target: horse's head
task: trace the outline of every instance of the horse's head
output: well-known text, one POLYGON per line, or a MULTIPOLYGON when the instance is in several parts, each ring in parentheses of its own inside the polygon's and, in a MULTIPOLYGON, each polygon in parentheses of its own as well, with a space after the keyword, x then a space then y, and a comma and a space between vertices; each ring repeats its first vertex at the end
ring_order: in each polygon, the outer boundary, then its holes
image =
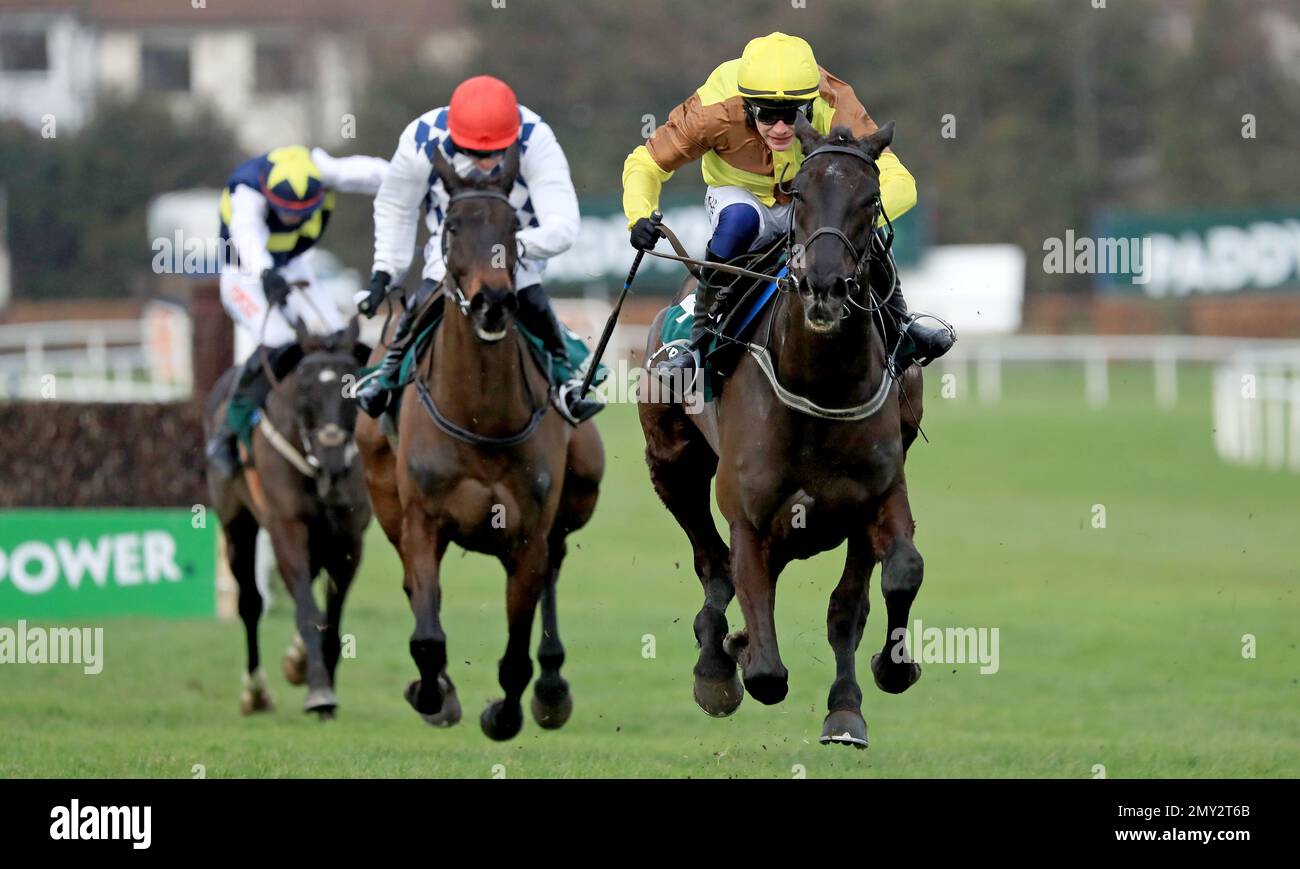
POLYGON ((443 229, 443 252, 449 277, 466 302, 462 309, 471 319, 476 337, 482 342, 493 343, 504 338, 518 306, 514 284, 514 276, 518 255, 516 245, 517 213, 508 198, 518 176, 521 151, 517 143, 507 152, 497 175, 481 178, 460 178, 440 151, 435 151, 435 169, 450 198, 443 229))
POLYGON ((346 490, 341 484, 350 473, 358 455, 354 439, 357 410, 356 403, 348 394, 358 368, 366 364, 371 349, 358 341, 359 323, 354 316, 344 330, 328 335, 314 335, 299 327, 297 337, 304 356, 294 369, 292 404, 295 425, 302 443, 293 445, 301 450, 305 459, 316 468, 317 493, 324 502, 341 501, 346 490))
POLYGON ((856 296, 867 292, 872 233, 880 214, 880 184, 876 159, 892 140, 894 125, 892 121, 865 138, 856 139, 846 127, 836 127, 823 137, 802 117, 795 126, 805 159, 792 184, 795 251, 791 262, 809 330, 823 334, 837 331, 848 310, 850 296, 860 305, 864 303, 856 296))

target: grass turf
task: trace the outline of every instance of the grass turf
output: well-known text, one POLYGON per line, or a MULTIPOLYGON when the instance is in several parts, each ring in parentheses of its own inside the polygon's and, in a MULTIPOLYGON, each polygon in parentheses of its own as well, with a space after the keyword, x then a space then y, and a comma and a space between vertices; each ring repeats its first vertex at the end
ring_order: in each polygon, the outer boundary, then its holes
POLYGON ((278 709, 267 716, 240 718, 237 697, 244 642, 238 622, 106 620, 104 671, 87 677, 76 667, 0 666, 0 776, 190 777, 199 763, 208 777, 558 777, 585 776, 754 777, 1090 777, 1099 763, 1109 777, 1300 776, 1300 655, 1297 651, 1296 477, 1223 465, 1213 454, 1207 372, 1185 369, 1177 409, 1156 410, 1147 369, 1119 367, 1113 373, 1111 403, 1100 411, 1087 408, 1077 367, 1008 371, 998 405, 940 399, 938 373, 929 376, 926 428, 934 443, 915 446, 908 474, 927 576, 912 614, 930 626, 998 627, 1000 670, 980 676, 977 666, 926 664, 922 680, 903 696, 885 696, 872 685, 866 661, 884 640, 884 608, 873 576, 873 610, 858 658, 872 745, 866 752, 817 744, 834 664, 825 636, 825 601, 841 570, 842 551, 792 565, 779 585, 777 620, 791 691, 784 704, 767 708, 748 698, 730 719, 708 719, 691 699, 692 619, 702 600, 687 541, 650 490, 634 409, 615 405, 599 417, 610 461, 600 506, 591 525, 575 536, 560 586, 560 619, 576 706, 572 721, 559 732, 543 732, 530 718, 512 743, 492 743, 475 720, 488 698, 499 696, 495 664, 504 647, 504 578, 496 562, 452 548, 444 565, 444 624, 465 718, 457 728, 436 731, 423 724, 400 696, 415 671, 406 651, 411 624, 395 554, 374 525, 343 624, 356 640, 356 658, 340 663, 338 720, 323 724, 299 711, 303 695, 279 674, 279 656, 291 634, 290 604, 281 588, 262 629, 264 657, 278 709), (1258 657, 1242 658, 1243 634, 1255 635, 1258 657), (1094 505, 1105 506, 1106 528, 1093 528, 1094 505))

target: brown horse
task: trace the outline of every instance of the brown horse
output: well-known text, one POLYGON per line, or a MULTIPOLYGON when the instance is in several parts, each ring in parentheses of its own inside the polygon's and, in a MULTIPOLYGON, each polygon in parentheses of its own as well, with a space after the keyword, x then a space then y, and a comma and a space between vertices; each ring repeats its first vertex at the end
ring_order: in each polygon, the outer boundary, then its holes
MULTIPOLYGON (((264 605, 255 580, 256 535, 260 527, 268 530, 280 573, 294 602, 298 635, 285 656, 284 671, 292 683, 309 685, 304 710, 332 718, 339 701, 333 687, 341 648, 340 625, 344 601, 361 559, 363 533, 372 515, 354 440, 356 409, 344 390, 371 349, 357 342, 358 324, 354 318, 345 330, 330 336, 316 336, 299 329, 297 345, 281 356, 281 367, 294 366, 271 390, 242 473, 230 479, 209 465, 207 473, 209 491, 225 533, 228 562, 239 587, 239 610, 247 635, 247 663, 240 703, 244 714, 272 709, 272 701, 260 661, 257 629, 264 605), (329 576, 322 614, 311 587, 322 568, 329 576)), ((225 398, 237 369, 231 369, 218 381, 209 399, 206 417, 211 429, 226 411, 225 398)))
POLYGON ((516 213, 507 198, 519 171, 517 145, 507 154, 497 181, 461 180, 439 152, 434 165, 450 197, 445 226, 447 277, 440 287, 425 285, 419 298, 433 301, 439 289, 448 297, 440 326, 419 361, 415 380, 404 389, 395 445, 388 440, 377 421, 363 417, 357 432, 368 484, 379 522, 403 560, 405 590, 416 621, 409 648, 421 677, 408 685, 405 697, 429 725, 448 726, 460 719, 461 708, 447 670, 446 638, 440 618, 442 559, 450 543, 499 558, 507 574, 508 642, 497 673, 506 698, 489 703, 479 719, 485 734, 500 741, 514 737, 523 725, 521 697, 534 672, 528 648, 537 604, 542 601, 543 620, 538 659, 542 669, 530 707, 535 720, 544 728, 562 727, 572 710, 569 686, 559 673, 564 660, 556 613, 556 585, 569 534, 586 524, 594 509, 604 468, 603 446, 596 428, 589 421, 574 429, 556 412, 549 412, 552 395, 547 379, 529 359, 523 337, 515 327, 516 213))
MULTIPOLYGON (((870 664, 878 687, 897 694, 919 679, 920 667, 905 657, 890 654, 895 629, 904 626, 922 579, 923 562, 912 541, 914 528, 904 475, 905 452, 917 433, 921 412, 921 373, 914 365, 897 382, 890 374, 884 340, 874 321, 884 309, 869 292, 863 268, 875 268, 870 237, 880 212, 877 158, 892 139, 892 123, 861 141, 839 127, 824 139, 804 122, 797 129, 806 159, 793 182, 792 277, 759 323, 756 334, 767 334, 765 351, 755 342, 741 359, 721 396, 701 413, 687 414, 679 404, 650 403, 644 390, 639 408, 653 486, 691 541, 705 600, 693 623, 700 650, 695 670, 694 698, 710 716, 734 713, 746 690, 762 703, 775 704, 786 697, 788 675, 779 653, 774 621, 776 580, 787 564, 848 543, 844 572, 830 599, 826 627, 837 665, 821 741, 867 746, 854 660, 869 610, 868 581, 877 561, 883 564, 881 587, 888 611, 886 642, 870 664), (718 534, 709 506, 709 480, 716 475, 717 501, 730 529, 730 548, 718 534), (729 637, 725 611, 733 595, 738 596, 746 627, 729 637)), ((657 351, 664 310, 651 326, 648 358, 657 351)), ((689 279, 675 299, 694 289, 689 279)))

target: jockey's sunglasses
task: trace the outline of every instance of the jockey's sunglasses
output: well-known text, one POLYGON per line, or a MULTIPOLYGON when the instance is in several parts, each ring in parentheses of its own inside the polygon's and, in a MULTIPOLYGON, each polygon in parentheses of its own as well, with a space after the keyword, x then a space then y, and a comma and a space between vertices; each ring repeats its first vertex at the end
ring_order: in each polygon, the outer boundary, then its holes
POLYGON ((474 159, 483 159, 500 157, 504 155, 508 149, 504 149, 488 150, 488 151, 459 148, 462 153, 474 159))
POLYGON ((780 106, 760 105, 753 103, 746 103, 746 108, 755 121, 767 125, 773 125, 780 121, 789 126, 795 125, 798 116, 803 113, 806 117, 811 107, 811 102, 793 103, 780 106))

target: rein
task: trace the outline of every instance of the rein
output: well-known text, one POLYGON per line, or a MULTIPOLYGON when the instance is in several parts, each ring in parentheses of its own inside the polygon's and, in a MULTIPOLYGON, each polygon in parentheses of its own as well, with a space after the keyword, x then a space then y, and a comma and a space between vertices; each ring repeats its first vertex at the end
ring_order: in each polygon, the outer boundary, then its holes
MULTIPOLYGON (((453 438, 477 447, 507 448, 517 446, 529 440, 538 429, 549 408, 554 390, 551 384, 551 359, 547 354, 547 394, 544 400, 537 402, 528 384, 527 371, 528 361, 517 336, 514 341, 519 355, 524 391, 528 398, 531 414, 528 423, 518 432, 505 436, 489 436, 476 433, 453 422, 440 411, 426 383, 417 370, 414 382, 420 403, 438 428, 453 438)), ((470 302, 455 280, 452 271, 448 266, 440 290, 465 318, 470 316, 470 302)), ((471 189, 455 193, 449 199, 447 212, 449 217, 452 206, 463 200, 479 198, 499 200, 514 208, 507 195, 495 190, 471 189)), ((425 366, 425 377, 431 376, 435 342, 430 339, 425 366)), ((445 230, 442 239, 443 255, 445 264, 448 240, 445 230)), ((437 294, 430 294, 429 305, 437 294)))
POLYGON ((328 447, 336 447, 345 443, 345 465, 350 467, 359 453, 358 447, 345 430, 336 423, 331 422, 313 431, 300 430, 300 447, 295 447, 287 437, 278 430, 270 420, 268 409, 263 409, 259 414, 257 429, 272 447, 280 455, 304 476, 314 480, 321 476, 322 466, 312 447, 313 439, 328 447))
MULTIPOLYGON (((778 399, 787 407, 802 414, 831 421, 859 421, 876 415, 888 400, 895 378, 891 369, 890 356, 887 350, 880 382, 870 398, 856 405, 838 408, 824 407, 780 384, 770 350, 771 334, 777 314, 774 308, 768 319, 768 334, 764 343, 741 342, 764 374, 778 399)), ((872 239, 860 253, 852 240, 840 228, 825 226, 818 228, 802 243, 805 251, 814 240, 824 235, 839 239, 848 249, 855 263, 854 274, 848 278, 849 300, 859 309, 883 319, 881 310, 898 287, 897 269, 891 267, 892 285, 885 297, 872 306, 852 301, 863 269, 883 254, 886 264, 893 237, 893 227, 877 194, 875 203, 889 230, 886 240, 879 245, 872 239)), ((685 263, 695 278, 700 278, 697 268, 704 267, 764 281, 776 280, 779 290, 789 291, 800 282, 794 275, 794 210, 792 206, 786 236, 787 258, 791 265, 788 276, 780 278, 738 267, 690 258, 674 234, 664 226, 659 227, 677 252, 676 256, 647 251, 652 255, 685 263)), ((875 166, 875 161, 859 149, 847 146, 826 144, 815 149, 804 157, 803 164, 815 158, 837 154, 849 155, 875 166)), ((868 285, 868 295, 874 299, 874 294, 868 285)), ((793 198, 797 202, 800 198, 796 192, 793 198)))

